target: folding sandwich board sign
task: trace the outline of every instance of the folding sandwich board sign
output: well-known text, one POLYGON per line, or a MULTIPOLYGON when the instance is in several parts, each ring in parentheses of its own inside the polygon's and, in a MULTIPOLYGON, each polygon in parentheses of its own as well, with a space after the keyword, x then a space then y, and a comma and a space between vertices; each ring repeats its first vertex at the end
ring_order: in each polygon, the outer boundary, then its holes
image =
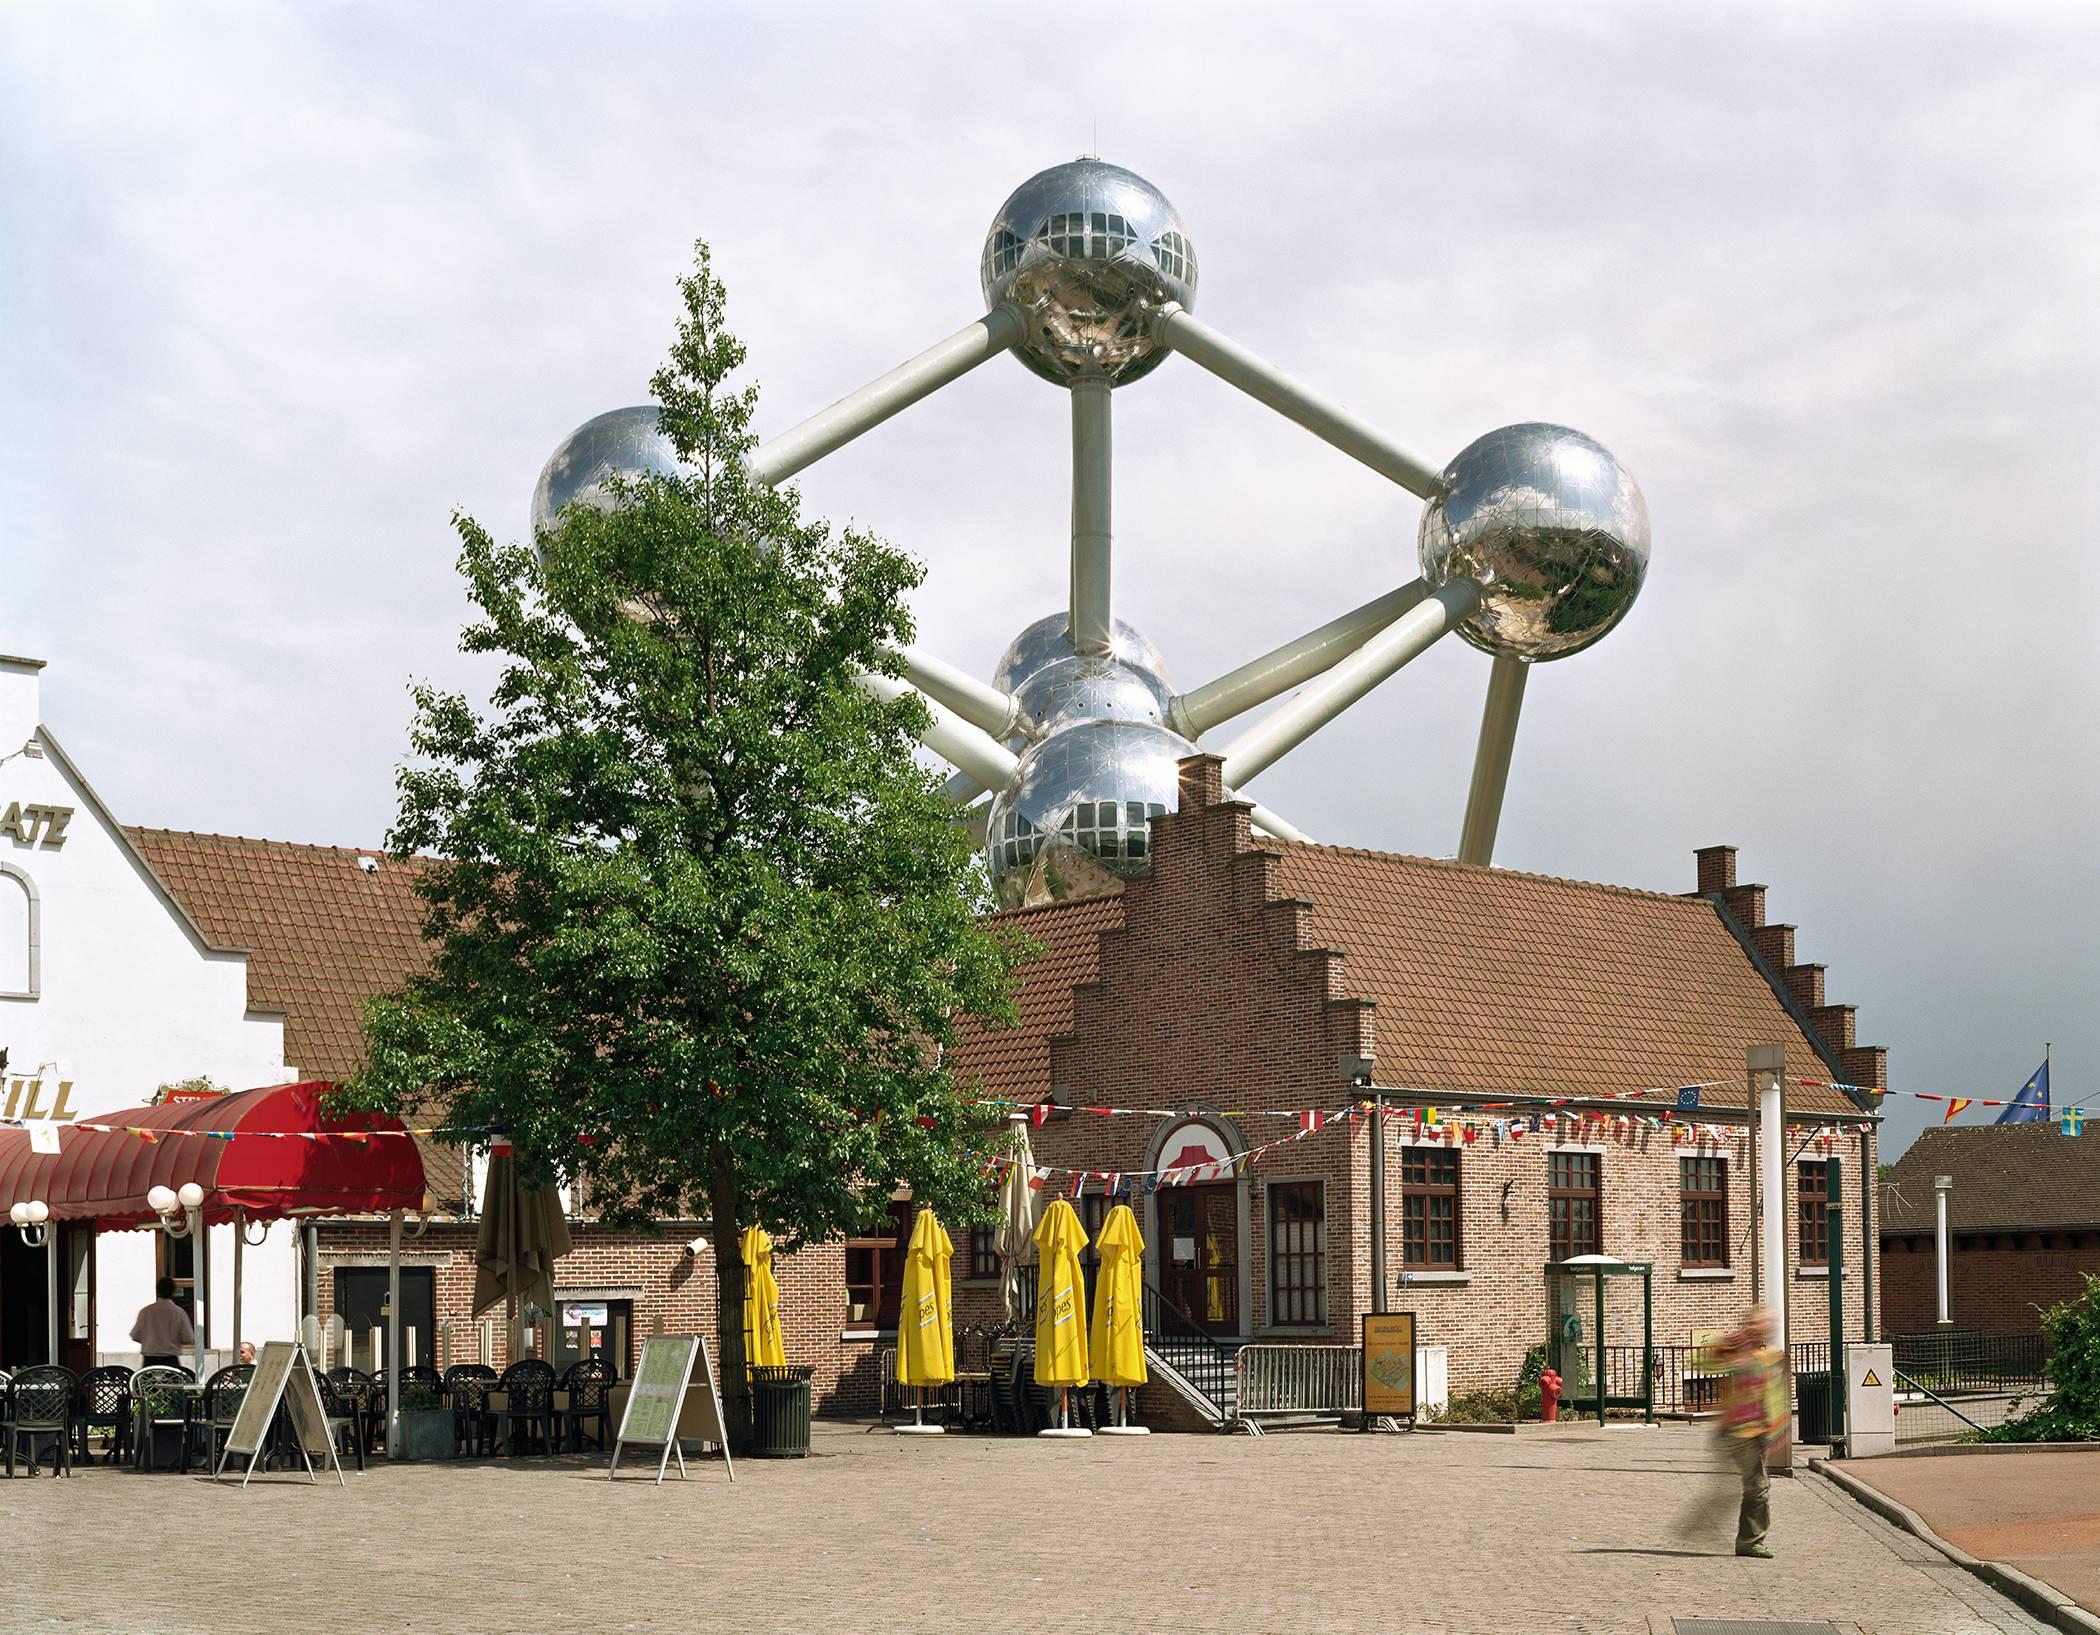
POLYGON ((1362 1405, 1367 1429, 1384 1419, 1406 1419, 1412 1429, 1417 1415, 1415 1367, 1416 1357, 1416 1320, 1413 1312, 1365 1314, 1362 1319, 1362 1405))
POLYGON ((645 1339, 639 1364, 625 1403, 607 1478, 613 1479, 626 1445, 661 1447, 656 1484, 661 1485, 671 1456, 677 1457, 682 1480, 687 1475, 680 1443, 682 1431, 691 1439, 719 1443, 731 1482, 735 1479, 716 1379, 704 1337, 696 1334, 656 1334, 645 1339), (701 1395, 695 1376, 696 1365, 707 1386, 701 1395))
POLYGON ((280 1402, 286 1410, 311 1482, 317 1482, 312 1456, 325 1452, 342 1485, 347 1486, 335 1454, 326 1413, 309 1357, 301 1347, 290 1341, 265 1342, 212 1478, 218 1481, 228 1459, 240 1454, 248 1457, 248 1468, 241 1485, 245 1487, 252 1478, 280 1402))

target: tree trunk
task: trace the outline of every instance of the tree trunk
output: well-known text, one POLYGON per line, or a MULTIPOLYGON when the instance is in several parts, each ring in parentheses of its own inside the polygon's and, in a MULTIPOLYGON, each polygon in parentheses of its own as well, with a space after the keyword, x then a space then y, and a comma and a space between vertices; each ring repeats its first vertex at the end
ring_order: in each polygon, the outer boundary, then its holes
POLYGON ((717 1354, 726 1430, 733 1452, 746 1453, 752 1442, 751 1398, 747 1376, 744 1337, 745 1269, 741 1252, 740 1193, 728 1148, 717 1144, 712 1155, 710 1201, 717 1280, 717 1354))

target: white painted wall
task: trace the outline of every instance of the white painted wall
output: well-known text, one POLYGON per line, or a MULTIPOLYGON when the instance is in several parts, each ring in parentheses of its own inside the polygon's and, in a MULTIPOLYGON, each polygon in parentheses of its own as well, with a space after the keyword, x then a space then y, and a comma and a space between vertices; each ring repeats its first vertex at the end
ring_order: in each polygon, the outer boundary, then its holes
MULTIPOLYGON (((121 836, 115 820, 41 728, 39 671, 28 662, 0 659, 0 814, 16 802, 75 808, 59 847, 0 835, 0 860, 34 883, 40 918, 39 993, 34 997, 0 997, 0 1044, 10 1051, 9 1078, 44 1076, 42 1111, 51 1112, 57 1082, 71 1083, 62 1115, 87 1119, 149 1102, 159 1085, 201 1076, 234 1090, 288 1081, 281 1016, 248 1010, 245 955, 209 948, 121 836)), ((103 1233, 97 1248, 97 1352, 135 1363, 138 1350, 127 1337, 137 1310, 152 1298, 154 1247, 150 1233, 103 1233)), ((296 1290, 294 1232, 283 1222, 245 1256, 244 1334, 251 1339, 294 1337, 296 1290)), ((231 1347, 232 1229, 212 1232, 209 1347, 231 1347)), ((0 912, 0 934, 13 934, 21 915, 0 912)), ((0 973, 22 968, 20 953, 0 959, 0 973)))

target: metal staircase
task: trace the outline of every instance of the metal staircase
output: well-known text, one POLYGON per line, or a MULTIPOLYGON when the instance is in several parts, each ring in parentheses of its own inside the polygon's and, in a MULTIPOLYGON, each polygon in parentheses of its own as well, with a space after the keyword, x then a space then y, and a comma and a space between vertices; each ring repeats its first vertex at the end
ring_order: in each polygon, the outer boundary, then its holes
POLYGON ((1151 1371, 1194 1411, 1218 1429, 1231 1429, 1237 1420, 1236 1358, 1243 1341, 1219 1339, 1205 1332, 1189 1314, 1148 1282, 1144 1288, 1144 1325, 1146 1358, 1151 1371))

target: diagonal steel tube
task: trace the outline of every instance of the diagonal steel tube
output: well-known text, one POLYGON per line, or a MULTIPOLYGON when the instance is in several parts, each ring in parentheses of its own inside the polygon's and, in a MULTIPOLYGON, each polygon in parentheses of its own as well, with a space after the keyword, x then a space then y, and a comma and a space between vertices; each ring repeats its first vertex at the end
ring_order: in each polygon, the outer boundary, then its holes
POLYGON ((1498 656, 1494 659, 1463 822, 1458 857, 1459 862, 1486 865, 1492 860, 1529 666, 1517 658, 1498 656))
POLYGON ((1419 578, 1341 616, 1320 627, 1170 702, 1169 726, 1193 741, 1208 729, 1274 698, 1326 671, 1421 601, 1427 589, 1419 578))
POLYGON ((1176 303, 1167 303, 1154 319, 1155 339, 1409 491, 1427 500, 1443 492, 1441 473, 1341 407, 1295 384, 1275 367, 1194 318, 1176 303))
POLYGON ((915 646, 900 650, 908 680, 929 697, 945 705, 964 720, 1001 740, 1016 734, 1033 734, 1034 724, 1012 696, 915 646))
POLYGON ((1369 692, 1472 613, 1479 606, 1480 588, 1474 581, 1458 577, 1445 584, 1358 649, 1223 750, 1223 779, 1228 786, 1239 788, 1369 692))
POLYGON ((1019 310, 1003 303, 982 318, 762 445, 750 456, 749 471, 759 483, 778 484, 989 359, 1013 347, 1022 337, 1025 325, 1019 310))
POLYGON ((938 701, 925 696, 905 681, 865 670, 854 677, 859 686, 878 697, 893 700, 909 695, 921 699, 933 719, 921 742, 987 788, 1004 788, 1019 765, 1015 755, 987 733, 966 721, 938 701))

